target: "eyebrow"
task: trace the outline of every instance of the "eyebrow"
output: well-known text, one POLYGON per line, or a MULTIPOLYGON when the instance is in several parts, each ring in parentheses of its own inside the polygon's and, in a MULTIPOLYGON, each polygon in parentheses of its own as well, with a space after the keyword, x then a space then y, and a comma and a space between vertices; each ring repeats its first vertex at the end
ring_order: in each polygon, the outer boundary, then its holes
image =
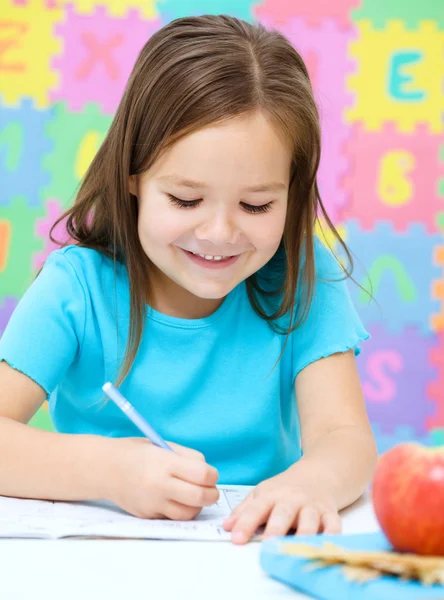
MULTIPOLYGON (((158 181, 170 183, 194 189, 202 189, 206 188, 206 184, 203 182, 195 181, 184 178, 176 174, 163 176, 158 178, 158 181)), ((287 188, 287 185, 281 182, 270 182, 244 188, 242 191, 255 192, 276 192, 287 188)))

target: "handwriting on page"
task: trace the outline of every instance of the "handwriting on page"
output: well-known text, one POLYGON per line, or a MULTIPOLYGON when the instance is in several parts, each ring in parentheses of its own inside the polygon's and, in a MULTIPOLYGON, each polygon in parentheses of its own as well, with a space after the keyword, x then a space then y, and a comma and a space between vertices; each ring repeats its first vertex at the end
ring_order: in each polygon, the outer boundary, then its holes
POLYGON ((221 527, 223 521, 251 490, 251 486, 219 486, 220 497, 217 503, 208 507, 204 507, 199 515, 190 521, 155 520, 141 519, 131 515, 112 503, 87 501, 83 502, 57 502, 0 497, 0 537, 32 537, 49 538, 72 537, 118 537, 166 539, 230 539, 230 534, 221 527))

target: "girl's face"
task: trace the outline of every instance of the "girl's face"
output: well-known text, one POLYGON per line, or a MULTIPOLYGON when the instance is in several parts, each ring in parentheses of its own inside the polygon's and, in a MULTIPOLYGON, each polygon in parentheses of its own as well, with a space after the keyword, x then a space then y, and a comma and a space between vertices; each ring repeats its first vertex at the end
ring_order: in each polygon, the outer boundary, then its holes
POLYGON ((283 234, 286 212, 291 163, 291 149, 261 114, 256 114, 217 125, 208 126, 181 139, 171 148, 147 171, 140 176, 130 178, 130 191, 137 196, 139 204, 138 230, 141 244, 152 264, 150 271, 155 309, 179 316, 192 318, 214 311, 233 288, 267 263, 277 250, 283 234), (195 254, 218 258, 208 260, 195 254), (217 257, 234 257, 221 260, 217 257))

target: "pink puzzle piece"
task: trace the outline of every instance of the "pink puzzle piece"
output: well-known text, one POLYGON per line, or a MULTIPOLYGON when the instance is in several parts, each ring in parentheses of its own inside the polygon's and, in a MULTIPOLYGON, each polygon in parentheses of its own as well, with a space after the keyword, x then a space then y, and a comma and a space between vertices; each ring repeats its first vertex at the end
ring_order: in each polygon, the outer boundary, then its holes
POLYGON ((126 17, 117 19, 108 16, 105 6, 98 6, 93 15, 80 15, 75 13, 71 5, 66 5, 66 22, 56 28, 64 48, 62 56, 54 59, 54 66, 60 73, 60 87, 51 94, 51 101, 65 100, 72 111, 81 111, 86 102, 95 102, 100 104, 105 114, 113 114, 120 100, 129 75, 140 51, 151 35, 161 27, 160 18, 150 21, 142 20, 136 10, 129 11, 126 17))
POLYGON ((254 8, 253 13, 260 21, 272 15, 275 22, 281 24, 296 16, 302 17, 308 25, 319 25, 327 18, 334 18, 340 24, 345 26, 350 24, 351 20, 350 14, 352 9, 356 8, 361 4, 360 0, 290 0, 265 0, 254 8))
POLYGON ((344 212, 344 219, 354 218, 358 220, 362 228, 370 230, 381 220, 392 222, 396 230, 404 232, 412 221, 425 224, 429 232, 438 232, 436 217, 444 212, 443 198, 439 196, 437 181, 444 171, 444 164, 440 162, 439 154, 443 136, 431 135, 427 127, 418 125, 413 133, 400 133, 394 124, 388 123, 381 131, 375 132, 364 131, 360 126, 355 126, 348 147, 348 153, 354 163, 347 180, 344 184, 350 195, 350 202, 344 212))
POLYGON ((343 120, 342 113, 345 106, 351 103, 351 96, 345 89, 345 76, 354 70, 353 62, 347 57, 347 46, 356 34, 355 27, 341 28, 331 19, 326 19, 320 27, 309 27, 301 17, 291 17, 283 24, 278 24, 268 15, 262 21, 267 28, 275 28, 288 38, 307 64, 320 113, 322 137, 321 152, 321 160, 318 178, 321 196, 331 219, 336 223, 342 219, 342 210, 347 203, 348 199, 342 185, 342 180, 349 168, 349 159, 345 150, 345 144, 350 135, 351 129, 343 120))
MULTIPOLYGON (((35 235, 44 239, 44 247, 43 251, 34 254, 33 261, 33 268, 37 270, 41 268, 49 254, 60 247, 60 246, 50 240, 50 230, 55 221, 62 213, 61 203, 55 199, 46 200, 47 214, 45 218, 36 220, 35 235)), ((61 242, 69 241, 67 233, 65 229, 65 221, 58 224, 53 233, 54 239, 61 242)))

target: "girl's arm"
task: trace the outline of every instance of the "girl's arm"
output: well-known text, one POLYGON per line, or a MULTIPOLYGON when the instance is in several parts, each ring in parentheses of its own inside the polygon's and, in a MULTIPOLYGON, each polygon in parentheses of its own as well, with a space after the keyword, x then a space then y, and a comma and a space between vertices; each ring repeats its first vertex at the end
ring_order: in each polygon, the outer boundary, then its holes
POLYGON ((204 508, 217 502, 219 494, 216 484, 218 477, 217 470, 205 462, 205 458, 200 452, 171 443, 175 452, 170 452, 155 446, 143 437, 111 438, 97 435, 56 433, 38 430, 26 424, 46 398, 44 390, 27 376, 12 368, 5 362, 0 362, 0 495, 26 498, 56 500, 110 500, 135 516, 145 518, 166 518, 180 520, 191 520, 204 508))
POLYGON ((358 498, 371 481, 377 461, 377 449, 367 415, 354 356, 352 351, 335 354, 311 363, 298 374, 295 383, 301 429, 301 438, 303 457, 282 473, 259 484, 245 500, 235 508, 230 517, 224 524, 225 528, 232 531, 232 539, 237 543, 246 543, 259 525, 267 523, 263 537, 287 535, 290 529, 295 528, 297 533, 314 534, 320 531, 327 533, 339 533, 341 526, 338 512, 358 498))
POLYGON ((377 462, 377 448, 367 414, 360 381, 353 350, 343 353, 338 353, 312 363, 300 372, 295 383, 301 429, 301 439, 303 454, 299 467, 317 475, 331 490, 339 510, 354 502, 363 492, 370 482, 377 462))
POLYGON ((90 435, 72 435, 38 430, 26 425, 45 400, 45 391, 31 379, 2 361, 0 367, 0 495, 28 498, 63 500, 91 500, 103 498, 107 482, 112 480, 105 467, 109 462, 108 457, 111 453, 110 442, 114 441, 104 437, 90 435))

